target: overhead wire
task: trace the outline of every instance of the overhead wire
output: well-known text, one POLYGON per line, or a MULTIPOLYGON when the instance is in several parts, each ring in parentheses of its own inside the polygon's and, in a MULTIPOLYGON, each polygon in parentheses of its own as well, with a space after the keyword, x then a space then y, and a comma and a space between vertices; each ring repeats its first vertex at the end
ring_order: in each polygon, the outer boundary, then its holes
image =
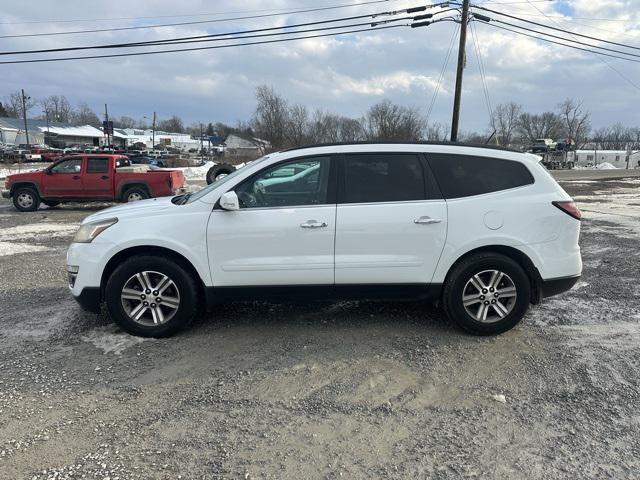
POLYGON ((183 41, 207 39, 248 34, 253 33, 280 30, 342 22, 367 18, 376 18, 382 16, 390 16, 412 11, 419 9, 423 10, 440 6, 440 4, 435 4, 428 7, 413 7, 395 11, 378 12, 346 17, 329 19, 272 27, 260 28, 212 34, 168 38, 137 42, 129 42, 95 45, 76 46, 45 49, 36 49, 0 52, 0 55, 21 55, 39 53, 48 53, 100 49, 125 48, 144 46, 152 46, 165 44, 178 43, 183 41))
POLYGON ((65 57, 44 58, 21 60, 0 61, 0 65, 36 63, 43 63, 64 61, 125 57, 138 56, 193 51, 209 50, 245 46, 277 43, 314 38, 329 37, 362 32, 366 32, 391 29, 406 26, 410 24, 402 25, 391 25, 358 29, 346 31, 304 36, 293 38, 289 38, 230 44, 201 47, 195 47, 176 49, 135 52, 119 53, 100 55, 65 57))
POLYGON ((448 48, 436 85, 436 87, 432 96, 428 110, 426 118, 426 122, 428 123, 430 119, 440 89, 442 84, 453 48, 456 39, 458 35, 460 29, 460 25, 456 23, 456 27, 453 32, 450 40, 448 48))
POLYGON ((486 78, 486 74, 477 36, 474 26, 471 21, 469 24, 469 29, 471 33, 472 42, 474 46, 475 51, 482 84, 484 93, 485 101, 488 111, 490 123, 493 117, 493 112, 489 92, 488 86, 486 78))
MULTIPOLYGON (((136 26, 78 30, 70 31, 46 32, 9 35, 0 35, 0 38, 12 38, 67 35, 106 32, 149 29, 167 27, 186 26, 242 20, 265 18, 295 14, 302 13, 306 13, 355 7, 388 2, 397 0, 373 0, 367 2, 318 7, 302 9, 293 9, 282 12, 217 19, 183 22, 170 23, 150 25, 140 25, 136 26)), ((148 17, 152 19, 157 17, 148 17)))

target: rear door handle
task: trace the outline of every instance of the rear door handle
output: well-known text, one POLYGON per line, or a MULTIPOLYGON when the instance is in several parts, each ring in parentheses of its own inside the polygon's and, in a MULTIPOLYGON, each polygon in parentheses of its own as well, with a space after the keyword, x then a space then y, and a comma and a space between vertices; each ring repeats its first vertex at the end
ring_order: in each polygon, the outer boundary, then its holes
POLYGON ((75 180, 81 179, 80 178, 80 176, 76 175, 75 175, 71 178, 75 180))
POLYGON ((432 218, 428 216, 422 216, 419 218, 414 220, 415 225, 416 224, 432 224, 441 223, 441 219, 432 218))
POLYGON ((108 176, 104 175, 100 177, 102 180, 108 180, 109 178, 108 176))
POLYGON ((310 229, 319 228, 323 228, 328 226, 326 222, 319 222, 315 220, 308 220, 300 225, 301 228, 312 228, 310 229))

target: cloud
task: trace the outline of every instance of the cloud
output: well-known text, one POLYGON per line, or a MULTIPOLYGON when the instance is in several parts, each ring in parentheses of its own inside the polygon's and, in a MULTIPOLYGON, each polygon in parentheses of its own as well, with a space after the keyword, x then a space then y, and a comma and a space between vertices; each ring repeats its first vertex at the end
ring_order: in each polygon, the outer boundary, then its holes
MULTIPOLYGON (((75 104, 86 100, 96 111, 102 111, 106 102, 112 115, 127 115, 139 118, 155 110, 162 119, 178 113, 187 124, 193 121, 231 121, 250 118, 254 108, 254 89, 261 84, 271 85, 291 102, 357 117, 383 98, 425 110, 431 101, 455 25, 449 22, 418 29, 399 28, 353 35, 311 39, 275 44, 123 58, 40 64, 0 66, 0 98, 22 87, 34 98, 63 93, 75 104)), ((549 110, 566 97, 584 100, 596 127, 619 121, 630 124, 640 124, 636 104, 640 93, 612 69, 640 84, 640 65, 608 58, 611 68, 595 56, 502 31, 477 22, 475 26, 492 104, 515 100, 531 111, 549 110)), ((311 3, 300 0, 254 0, 223 4, 201 0, 162 0, 91 2, 80 0, 58 0, 54 2, 8 2, 0 13, 0 35, 92 28, 210 20, 310 7, 311 3), (59 22, 10 24, 6 22, 29 22, 54 19, 59 22), (70 19, 94 19, 86 22, 63 22, 70 19), (155 18, 113 20, 122 17, 151 17, 155 18)), ((567 0, 558 2, 500 5, 490 7, 563 29, 640 46, 640 11, 635 0, 567 0)), ((205 24, 63 36, 2 39, 4 50, 148 40, 169 37, 201 35, 290 24, 411 7, 415 2, 402 0, 339 10, 205 24)), ((485 130, 488 118, 472 36, 468 38, 461 127, 467 130, 485 130)), ((451 93, 455 76, 455 44, 431 118, 448 123, 451 110, 451 93)))

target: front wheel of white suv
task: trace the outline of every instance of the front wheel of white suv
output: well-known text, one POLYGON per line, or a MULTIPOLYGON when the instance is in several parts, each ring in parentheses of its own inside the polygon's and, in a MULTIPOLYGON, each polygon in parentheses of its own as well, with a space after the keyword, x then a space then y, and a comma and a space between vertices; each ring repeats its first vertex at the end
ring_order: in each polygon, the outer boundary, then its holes
POLYGON ((105 299, 108 311, 112 319, 124 330, 131 334, 146 337, 164 337, 172 335, 189 324, 197 312, 198 302, 198 286, 194 278, 179 264, 169 259, 157 256, 144 255, 129 258, 116 268, 107 281, 105 292, 105 299))
POLYGON ((524 316, 529 308, 531 297, 531 288, 529 279, 523 268, 515 260, 503 255, 491 252, 474 254, 464 259, 455 266, 448 276, 443 289, 442 304, 447 317, 468 332, 479 335, 489 335, 501 333, 514 327, 524 316))

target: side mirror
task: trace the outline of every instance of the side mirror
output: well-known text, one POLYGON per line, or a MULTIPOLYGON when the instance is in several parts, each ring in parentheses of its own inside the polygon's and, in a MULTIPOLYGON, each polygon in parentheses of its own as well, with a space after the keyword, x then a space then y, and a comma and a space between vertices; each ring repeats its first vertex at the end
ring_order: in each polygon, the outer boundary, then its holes
POLYGON ((235 211, 240 209, 239 200, 237 195, 234 191, 230 191, 223 194, 220 199, 219 202, 222 209, 230 211, 235 211))

